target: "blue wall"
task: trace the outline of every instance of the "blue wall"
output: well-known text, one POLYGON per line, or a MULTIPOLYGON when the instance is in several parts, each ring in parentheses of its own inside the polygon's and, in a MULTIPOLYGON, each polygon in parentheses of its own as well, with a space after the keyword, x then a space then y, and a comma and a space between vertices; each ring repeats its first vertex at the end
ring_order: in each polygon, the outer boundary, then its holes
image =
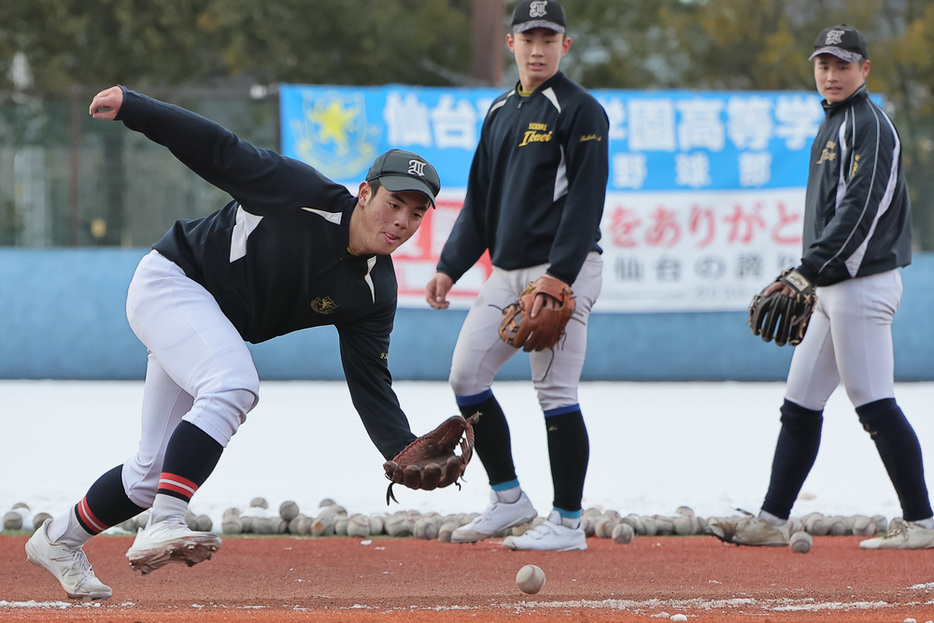
MULTIPOLYGON (((0 318, 4 319, 0 339, 0 378, 109 379, 142 379, 147 353, 129 328, 125 315, 125 291, 144 249, 34 249, 0 248, 0 318)), ((591 318, 589 350, 584 370, 584 380, 684 381, 689 380, 784 380, 792 350, 761 341, 748 331, 744 312, 648 314, 594 314, 591 318)), ((934 380, 934 253, 917 254, 914 263, 903 271, 905 293, 893 329, 896 352, 896 378, 901 381, 934 380)), ((428 309, 399 309, 393 336, 390 365, 395 379, 446 380, 456 335, 466 312, 461 310, 436 311, 428 309)), ((342 379, 335 329, 326 327, 294 333, 251 348, 262 379, 342 379)), ((529 377, 528 358, 521 352, 502 370, 499 379, 524 379, 529 377)))

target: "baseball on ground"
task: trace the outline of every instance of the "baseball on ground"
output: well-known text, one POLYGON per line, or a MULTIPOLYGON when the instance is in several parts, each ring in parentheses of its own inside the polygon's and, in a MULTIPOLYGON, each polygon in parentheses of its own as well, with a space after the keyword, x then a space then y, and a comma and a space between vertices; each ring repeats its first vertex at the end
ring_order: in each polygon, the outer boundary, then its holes
POLYGON ((2 518, 2 526, 3 530, 18 530, 22 529, 23 523, 23 517, 19 512, 13 511, 7 511, 2 518))
POLYGON ((279 512, 280 517, 286 521, 290 521, 299 515, 299 508, 296 502, 291 500, 286 500, 280 505, 279 512))
POLYGON ((612 538, 616 543, 625 544, 631 543, 633 541, 635 533, 633 527, 627 523, 619 523, 612 529, 612 538))
POLYGON ((528 564, 522 567, 518 572, 516 578, 516 583, 519 589, 525 593, 530 594, 536 594, 544 587, 546 579, 544 572, 541 568, 535 565, 528 564))
POLYGON ((42 525, 46 519, 52 519, 51 515, 45 512, 39 512, 34 516, 33 521, 33 526, 34 530, 38 530, 42 525))
POLYGON ((792 535, 789 540, 789 546, 794 553, 805 553, 809 552, 812 546, 812 538, 810 534, 800 530, 792 535))

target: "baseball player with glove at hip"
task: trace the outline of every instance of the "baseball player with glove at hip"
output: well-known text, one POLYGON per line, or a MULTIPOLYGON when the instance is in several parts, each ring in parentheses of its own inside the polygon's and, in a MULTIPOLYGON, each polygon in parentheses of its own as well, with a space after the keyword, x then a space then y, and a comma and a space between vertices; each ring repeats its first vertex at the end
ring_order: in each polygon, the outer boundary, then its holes
MULTIPOLYGON (((304 328, 333 324, 338 331, 342 364, 352 400, 374 445, 388 461, 416 439, 393 391, 387 361, 397 298, 397 283, 390 254, 415 234, 441 187, 433 166, 414 153, 391 149, 377 158, 355 195, 306 164, 251 145, 219 125, 186 110, 116 86, 96 94, 89 108, 94 119, 117 120, 169 149, 176 158, 207 181, 230 194, 234 200, 207 217, 177 222, 140 262, 127 291, 128 323, 149 351, 143 399, 141 439, 135 456, 101 476, 72 510, 43 524, 26 544, 27 559, 54 574, 71 598, 100 599, 109 597, 113 591, 96 577, 82 549, 89 538, 152 507, 148 521, 126 554, 133 568, 145 574, 171 562, 193 565, 212 556, 222 542, 214 533, 191 531, 184 522, 190 499, 213 471, 223 451, 258 401, 259 378, 245 342, 257 343, 304 328)), ((457 436, 445 433, 443 442, 456 447, 457 436)))
MULTIPOLYGON (((816 459, 820 442, 824 405, 841 380, 865 430, 870 434, 900 500, 904 522, 895 524, 887 535, 861 541, 860 548, 915 549, 934 547, 934 520, 924 477, 921 447, 916 435, 894 398, 894 361, 891 325, 902 295, 901 269, 911 260, 911 216, 899 135, 889 117, 870 99, 865 82, 871 68, 865 39, 857 29, 842 23, 819 32, 811 57, 817 89, 822 96, 825 116, 812 147, 804 219, 804 254, 798 268, 785 272, 762 293, 764 298, 776 295, 803 303, 796 312, 793 304, 779 312, 805 321, 798 329, 778 335, 778 343, 801 341, 792 356, 768 491, 758 516, 741 520, 738 525, 709 525, 708 531, 725 540, 746 545, 780 545, 788 543, 791 509, 816 459)), ((763 329, 758 310, 751 309, 750 325, 768 341, 777 322, 763 329)))
POLYGON ((464 205, 443 248, 435 275, 426 286, 426 300, 433 309, 445 309, 451 286, 489 249, 493 270, 467 315, 454 348, 450 381, 463 416, 480 413, 474 427, 476 453, 486 469, 492 489, 490 506, 475 520, 453 532, 451 542, 475 542, 534 519, 538 513, 518 481, 513 460, 509 426, 491 388, 496 372, 521 348, 529 353, 533 380, 544 416, 554 490, 553 509, 546 522, 520 536, 508 536, 503 545, 518 550, 584 550, 587 546, 580 520, 584 482, 589 458, 589 440, 577 394, 585 353, 588 317, 601 288, 603 263, 598 243, 608 175, 608 117, 598 101, 559 71, 560 60, 570 49, 563 8, 554 0, 519 1, 505 43, 515 56, 520 82, 493 102, 485 118, 470 172, 464 205))

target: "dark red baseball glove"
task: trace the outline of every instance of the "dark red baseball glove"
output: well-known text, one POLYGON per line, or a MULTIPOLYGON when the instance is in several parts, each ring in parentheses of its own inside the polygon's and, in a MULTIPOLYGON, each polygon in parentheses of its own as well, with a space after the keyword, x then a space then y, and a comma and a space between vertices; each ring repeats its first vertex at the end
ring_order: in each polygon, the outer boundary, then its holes
POLYGON ((472 456, 474 443, 473 424, 476 420, 476 415, 466 419, 460 415, 450 417, 435 429, 411 442, 391 460, 384 463, 385 475, 391 482, 387 490, 387 505, 391 500, 396 501, 392 491, 393 484, 401 484, 412 489, 432 490, 455 484, 460 488, 459 480, 472 456), (454 451, 459 447, 461 452, 458 456, 454 451))

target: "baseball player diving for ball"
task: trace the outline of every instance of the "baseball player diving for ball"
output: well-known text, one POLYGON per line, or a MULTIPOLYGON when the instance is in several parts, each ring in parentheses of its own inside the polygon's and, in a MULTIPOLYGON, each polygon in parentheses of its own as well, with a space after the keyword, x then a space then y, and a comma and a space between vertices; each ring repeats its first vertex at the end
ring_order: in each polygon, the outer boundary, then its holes
POLYGON ((245 342, 257 343, 307 327, 335 325, 339 336, 341 359, 352 401, 373 443, 388 462, 416 439, 393 391, 387 361, 397 298, 397 284, 390 254, 413 236, 441 188, 435 167, 414 153, 391 149, 376 159, 355 195, 306 164, 249 144, 220 125, 180 108, 115 85, 95 95, 89 107, 94 119, 116 120, 167 148, 183 164, 234 199, 204 218, 177 222, 139 263, 128 289, 126 309, 130 326, 149 351, 143 396, 141 438, 135 454, 100 477, 69 512, 46 521, 25 544, 28 560, 48 570, 72 598, 99 599, 110 597, 113 591, 96 577, 82 547, 92 536, 150 509, 149 520, 126 554, 132 567, 144 575, 170 562, 192 565, 211 557, 222 543, 215 533, 190 531, 184 519, 190 501, 215 468, 222 452, 258 401, 259 377, 245 342))

